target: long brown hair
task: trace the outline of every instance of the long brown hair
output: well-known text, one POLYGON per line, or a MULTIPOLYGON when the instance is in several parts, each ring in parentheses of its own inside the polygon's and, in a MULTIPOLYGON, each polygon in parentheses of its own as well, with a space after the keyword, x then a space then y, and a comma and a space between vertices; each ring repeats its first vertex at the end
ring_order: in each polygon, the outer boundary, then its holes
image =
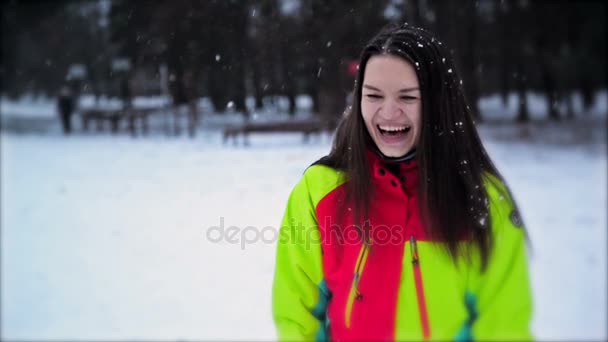
POLYGON ((366 152, 368 148, 375 146, 367 130, 361 114, 362 83, 367 61, 374 55, 389 54, 399 57, 414 65, 419 81, 422 103, 422 128, 416 154, 419 170, 420 216, 427 232, 434 240, 444 242, 447 251, 455 262, 461 256, 462 236, 468 237, 479 247, 482 270, 486 266, 493 244, 488 199, 483 180, 486 173, 493 175, 507 186, 484 148, 475 127, 471 110, 467 103, 462 83, 452 59, 443 44, 431 34, 423 29, 405 24, 401 26, 390 25, 379 32, 365 47, 360 55, 359 66, 354 88, 353 101, 338 126, 330 153, 316 162, 345 172, 349 179, 345 189, 345 203, 352 201, 354 217, 364 241, 368 244, 369 224, 360 224, 366 220, 373 190, 366 152))

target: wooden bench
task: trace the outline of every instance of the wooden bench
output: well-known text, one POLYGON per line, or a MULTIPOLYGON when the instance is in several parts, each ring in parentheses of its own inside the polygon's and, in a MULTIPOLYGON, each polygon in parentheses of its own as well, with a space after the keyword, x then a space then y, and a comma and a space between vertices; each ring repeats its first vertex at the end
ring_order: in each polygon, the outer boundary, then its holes
POLYGON ((111 131, 114 133, 118 132, 120 122, 124 119, 128 120, 128 129, 132 135, 136 135, 137 131, 136 122, 140 120, 142 129, 144 134, 148 132, 148 126, 147 117, 153 112, 154 108, 138 108, 116 109, 106 109, 92 108, 81 111, 81 116, 84 130, 88 131, 90 121, 95 120, 97 124, 97 130, 101 130, 104 121, 109 121, 111 125, 111 131))
POLYGON ((304 134, 303 138, 305 143, 308 141, 311 134, 317 134, 327 129, 325 124, 324 124, 319 120, 309 120, 305 121, 266 122, 259 123, 253 122, 249 122, 239 125, 235 125, 226 127, 223 132, 223 142, 226 143, 228 139, 233 138, 234 143, 237 144, 237 137, 242 134, 244 145, 249 145, 248 139, 249 133, 288 133, 295 132, 304 134))

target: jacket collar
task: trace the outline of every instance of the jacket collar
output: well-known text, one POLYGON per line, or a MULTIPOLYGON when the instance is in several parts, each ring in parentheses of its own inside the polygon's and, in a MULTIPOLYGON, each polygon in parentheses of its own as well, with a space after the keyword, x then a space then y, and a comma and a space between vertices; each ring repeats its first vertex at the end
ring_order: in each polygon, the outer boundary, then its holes
MULTIPOLYGON (((418 184, 418 170, 417 159, 415 156, 411 156, 411 158, 400 161, 394 161, 381 156, 377 151, 368 148, 366 152, 369 165, 371 169, 372 178, 377 181, 384 182, 392 184, 391 180, 395 182, 399 185, 407 192, 416 191, 418 184), (389 170, 389 164, 396 165, 398 169, 398 171, 396 175, 389 170)), ((395 166, 392 167, 394 170, 395 166)))

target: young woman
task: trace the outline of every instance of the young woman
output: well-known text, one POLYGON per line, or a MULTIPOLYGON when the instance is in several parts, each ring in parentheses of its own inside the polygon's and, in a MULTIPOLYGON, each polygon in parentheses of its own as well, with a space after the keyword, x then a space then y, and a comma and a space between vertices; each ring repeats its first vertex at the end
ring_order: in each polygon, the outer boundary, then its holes
POLYGON ((308 168, 289 198, 279 239, 273 288, 273 312, 280 340, 448 340, 531 339, 530 324, 532 309, 524 230, 512 197, 504 181, 488 156, 478 136, 460 79, 445 47, 429 32, 407 25, 385 28, 366 46, 361 55, 352 106, 338 127, 331 152, 308 168))

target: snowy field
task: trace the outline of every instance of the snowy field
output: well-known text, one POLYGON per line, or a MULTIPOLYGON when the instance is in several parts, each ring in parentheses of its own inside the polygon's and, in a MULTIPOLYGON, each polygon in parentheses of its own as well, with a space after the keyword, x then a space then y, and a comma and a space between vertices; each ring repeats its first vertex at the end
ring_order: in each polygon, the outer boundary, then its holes
MULTIPOLYGON (((306 167, 329 150, 330 136, 324 135, 305 144, 298 134, 253 135, 249 147, 221 144, 221 123, 238 120, 237 116, 206 115, 196 139, 166 136, 159 128, 146 138, 132 138, 125 133, 114 136, 106 132, 81 133, 78 121, 75 136, 62 137, 52 103, 29 99, 19 102, 2 101, 1 164, 1 319, 2 340, 266 340, 275 338, 270 306, 275 250, 271 228, 256 238, 253 228, 278 227, 287 197, 306 167), (215 226, 240 228, 233 241, 214 242, 215 226)), ((499 125, 495 121, 514 117, 515 97, 510 98, 508 107, 503 109, 497 97, 484 98, 480 104, 489 121, 480 125, 481 135, 490 153, 510 185, 521 208, 534 247, 530 258, 535 305, 533 329, 538 340, 606 340, 607 199, 606 92, 591 112, 572 121, 543 122, 544 102, 531 94, 532 123, 528 125, 499 125)), ((262 118, 272 115, 267 112, 258 114, 262 118)))

